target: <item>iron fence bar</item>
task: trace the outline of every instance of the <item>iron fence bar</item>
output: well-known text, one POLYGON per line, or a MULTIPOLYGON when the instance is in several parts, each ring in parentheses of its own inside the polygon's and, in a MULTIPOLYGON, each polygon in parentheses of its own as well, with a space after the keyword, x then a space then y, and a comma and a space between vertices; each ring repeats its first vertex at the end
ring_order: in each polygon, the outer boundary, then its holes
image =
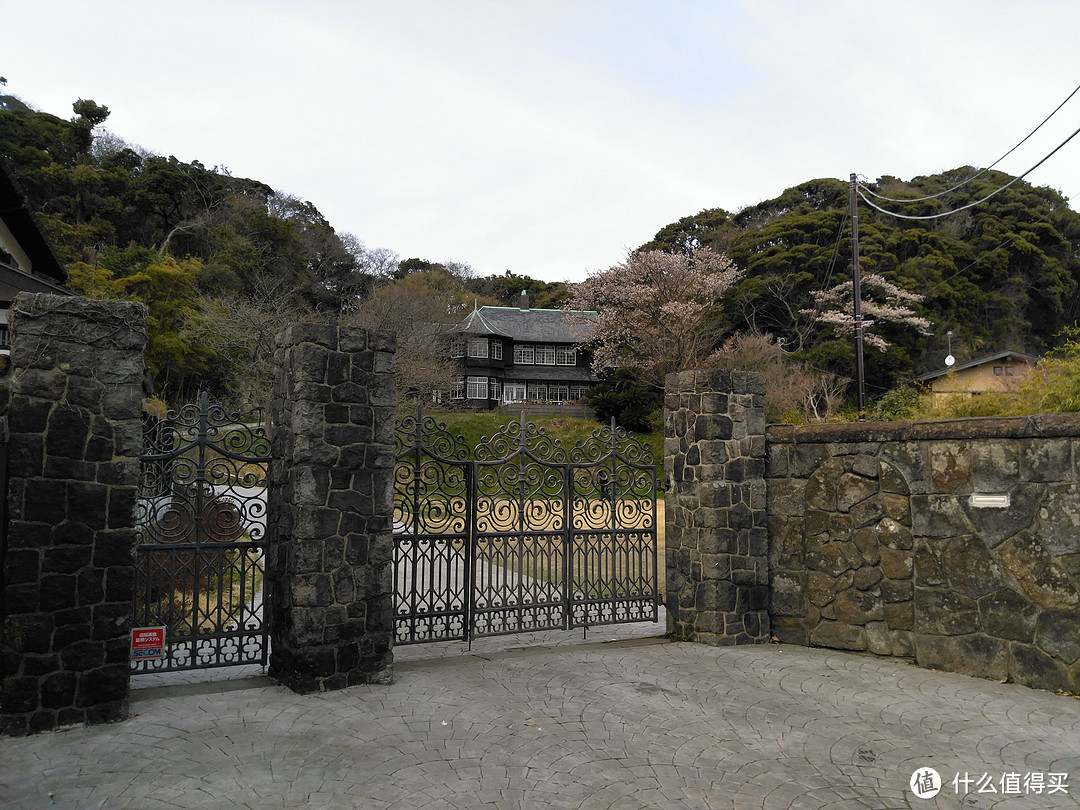
POLYGON ((651 514, 651 527, 652 531, 651 538, 652 576, 651 589, 654 597, 652 613, 654 622, 659 619, 659 603, 662 597, 659 591, 659 570, 658 547, 659 532, 657 506, 657 479, 655 466, 651 466, 648 476, 651 514))
POLYGON ((407 473, 396 472, 394 501, 401 518, 395 521, 395 609, 396 643, 405 644, 458 639, 468 641, 467 624, 470 608, 463 583, 472 581, 468 566, 468 492, 466 485, 470 474, 452 438, 444 434, 443 426, 423 416, 422 408, 417 407, 412 425, 400 419, 396 429, 398 448, 397 463, 412 466, 407 473), (424 512, 432 496, 439 498, 444 491, 447 499, 432 515, 424 512), (457 498, 442 488, 455 480, 460 487, 457 498), (450 511, 460 503, 461 510, 455 514, 450 511), (424 516, 435 519, 429 526, 424 516), (451 531, 454 525, 461 527, 457 533, 451 531), (461 628, 455 632, 454 625, 459 622, 461 628))
MULTIPOLYGON (((413 499, 413 506, 411 514, 412 526, 404 526, 404 533, 408 535, 411 527, 412 538, 408 541, 409 556, 411 561, 410 574, 412 585, 410 591, 411 597, 409 606, 410 618, 409 632, 412 639, 416 636, 416 604, 417 582, 421 566, 418 564, 420 523, 420 492, 422 477, 423 454, 422 449, 422 410, 418 402, 416 416, 414 450, 413 479, 412 495, 413 499)), ((434 585, 434 571, 435 561, 433 556, 430 568, 431 572, 432 588, 434 585)), ((397 558, 397 549, 395 549, 395 558, 397 558)))
POLYGON ((468 598, 462 602, 467 607, 463 627, 470 652, 475 632, 475 625, 477 590, 474 586, 478 552, 477 553, 476 500, 478 496, 477 487, 477 462, 474 458, 465 465, 466 477, 465 521, 466 539, 466 547, 463 584, 468 598))
MULTIPOLYGON (((177 457, 201 444, 212 447, 216 453, 231 460, 249 462, 268 462, 272 460, 268 441, 264 435, 253 436, 247 443, 247 452, 240 452, 230 449, 226 444, 214 442, 210 434, 216 434, 219 425, 211 429, 209 422, 210 409, 207 392, 200 392, 198 406, 198 424, 189 426, 189 431, 194 430, 192 438, 186 441, 182 430, 176 427, 172 428, 175 444, 172 448, 159 452, 145 452, 140 455, 140 461, 147 462, 170 460, 177 457), (265 448, 265 452, 256 452, 254 448, 265 448)), ((263 431, 263 418, 261 409, 256 409, 246 415, 256 417, 256 433, 263 431)), ((238 422, 238 426, 250 431, 252 427, 246 422, 238 422)), ((161 421, 163 425, 175 420, 168 418, 161 421)), ((188 406, 184 406, 176 411, 178 415, 188 406)))
MULTIPOLYGON (((205 504, 204 500, 206 440, 208 416, 208 392, 200 392, 198 433, 196 438, 197 448, 197 464, 195 475, 194 541, 197 549, 193 554, 192 568, 193 574, 192 597, 192 619, 191 634, 194 640, 199 638, 201 629, 199 612, 203 561, 203 556, 200 552, 204 539, 204 514, 205 504)), ((192 659, 197 650, 193 646, 192 659)))
MULTIPOLYGON (((211 548, 216 549, 220 548, 237 550, 246 549, 257 549, 262 550, 267 548, 267 540, 243 540, 231 541, 223 540, 221 541, 213 541, 211 548)), ((149 550, 165 550, 190 551, 207 548, 206 544, 170 542, 166 544, 158 543, 140 543, 139 548, 149 550)))
POLYGON ((254 428, 238 414, 229 415, 219 406, 210 407, 208 392, 200 392, 197 403, 181 406, 157 424, 148 427, 140 460, 144 467, 144 489, 140 489, 140 523, 137 561, 140 577, 137 622, 167 626, 165 660, 133 662, 133 674, 258 663, 265 667, 268 659, 268 627, 264 618, 266 598, 266 536, 257 516, 267 514, 261 495, 240 494, 235 488, 247 491, 265 481, 266 465, 271 459, 260 415, 254 428), (219 502, 235 508, 230 521, 216 506, 219 502), (260 474, 246 469, 249 463, 260 467, 260 474), (221 445, 213 439, 222 430, 221 445), (214 485, 223 480, 222 494, 214 485), (183 466, 172 464, 184 456, 183 466), (219 467, 219 457, 230 462, 219 467), (155 581, 160 592, 155 598, 155 581))
POLYGON ((563 604, 562 608, 564 629, 572 629, 573 619, 573 552, 574 546, 573 467, 568 458, 567 462, 562 465, 563 529, 563 549, 562 572, 563 585, 562 594, 563 604))
POLYGON ((518 419, 496 433, 484 446, 469 449, 437 422, 430 437, 423 428, 420 408, 411 432, 414 446, 398 457, 401 462, 413 457, 412 490, 407 496, 416 522, 431 493, 424 491, 422 465, 426 454, 442 468, 457 470, 453 476, 435 475, 426 483, 435 488, 459 475, 458 481, 446 494, 445 515, 455 505, 455 492, 465 495, 459 502, 464 519, 460 534, 419 532, 419 525, 399 526, 403 543, 446 538, 448 547, 440 559, 433 549, 429 559, 450 571, 455 565, 451 543, 461 543, 464 564, 457 591, 446 591, 446 601, 456 595, 464 614, 439 609, 418 613, 416 591, 425 586, 417 569, 405 584, 413 593, 397 596, 410 602, 398 617, 413 642, 450 638, 448 625, 440 635, 432 629, 441 618, 462 616, 462 637, 471 645, 474 638, 538 629, 570 628, 580 624, 585 634, 591 626, 649 619, 647 604, 656 621, 658 563, 655 474, 649 451, 612 423, 567 454, 520 413, 518 419), (423 618, 430 638, 416 638, 415 623, 423 618), (626 457, 619 449, 623 439, 631 446, 626 457))

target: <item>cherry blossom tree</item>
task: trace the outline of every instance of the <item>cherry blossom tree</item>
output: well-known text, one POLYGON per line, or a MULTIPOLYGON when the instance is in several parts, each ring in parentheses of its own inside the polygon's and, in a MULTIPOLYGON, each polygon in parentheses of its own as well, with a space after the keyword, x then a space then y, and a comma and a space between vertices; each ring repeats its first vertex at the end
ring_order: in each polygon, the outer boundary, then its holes
POLYGON ((615 367, 636 369, 654 384, 662 384, 664 374, 699 367, 713 348, 721 330, 719 323, 722 296, 740 276, 740 272, 726 256, 706 246, 684 253, 669 253, 661 251, 640 251, 633 253, 621 264, 591 276, 584 282, 573 286, 567 309, 594 311, 598 314, 593 324, 594 369, 598 371, 615 367))
MULTIPOLYGON (((862 310, 864 321, 864 344, 884 353, 890 344, 883 336, 872 330, 873 323, 885 323, 913 328, 923 334, 930 334, 931 325, 928 320, 917 315, 910 305, 922 301, 922 296, 894 285, 879 275, 870 273, 861 276, 861 285, 863 293, 862 310), (866 295, 867 289, 877 293, 873 298, 866 295)), ((855 330, 854 318, 852 313, 853 291, 853 282, 848 280, 829 289, 812 293, 817 305, 812 309, 800 309, 800 314, 810 316, 815 322, 830 326, 837 337, 852 336, 855 330)))

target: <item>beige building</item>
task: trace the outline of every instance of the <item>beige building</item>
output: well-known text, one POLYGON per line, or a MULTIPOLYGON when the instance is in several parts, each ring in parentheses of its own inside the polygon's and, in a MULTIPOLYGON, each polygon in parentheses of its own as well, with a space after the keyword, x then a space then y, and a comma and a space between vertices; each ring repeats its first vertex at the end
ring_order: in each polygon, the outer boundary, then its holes
POLYGON ((933 404, 937 405, 952 396, 964 396, 969 397, 984 393, 1008 391, 1014 382, 1032 368, 1039 361, 1036 356, 1014 351, 1003 351, 995 354, 979 357, 952 367, 920 376, 918 380, 929 387, 933 404))

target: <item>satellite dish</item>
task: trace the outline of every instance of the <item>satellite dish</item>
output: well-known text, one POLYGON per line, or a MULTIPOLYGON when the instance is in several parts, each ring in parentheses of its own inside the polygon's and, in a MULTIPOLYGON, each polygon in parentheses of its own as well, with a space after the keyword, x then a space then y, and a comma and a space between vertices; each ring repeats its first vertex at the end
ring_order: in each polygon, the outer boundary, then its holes
POLYGON ((945 359, 945 363, 947 367, 951 367, 956 363, 954 355, 949 354, 945 359))

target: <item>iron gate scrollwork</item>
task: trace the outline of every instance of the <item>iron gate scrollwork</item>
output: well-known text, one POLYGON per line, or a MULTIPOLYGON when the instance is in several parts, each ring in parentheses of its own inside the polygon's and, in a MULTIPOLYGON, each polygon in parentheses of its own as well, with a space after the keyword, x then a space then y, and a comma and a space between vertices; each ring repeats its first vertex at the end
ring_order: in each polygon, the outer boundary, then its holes
POLYGON ((656 472, 650 449, 613 423, 568 449, 525 418, 502 427, 494 436, 472 449, 435 419, 418 412, 397 422, 397 461, 394 479, 396 644, 451 640, 532 631, 658 620, 656 472))
POLYGON ((257 413, 244 418, 210 402, 203 392, 198 401, 169 412, 164 420, 146 420, 136 521, 136 590, 134 627, 166 627, 166 657, 162 659, 132 660, 132 672, 167 671, 267 662, 267 632, 262 608, 266 550, 266 482, 270 453, 269 437, 257 413))

